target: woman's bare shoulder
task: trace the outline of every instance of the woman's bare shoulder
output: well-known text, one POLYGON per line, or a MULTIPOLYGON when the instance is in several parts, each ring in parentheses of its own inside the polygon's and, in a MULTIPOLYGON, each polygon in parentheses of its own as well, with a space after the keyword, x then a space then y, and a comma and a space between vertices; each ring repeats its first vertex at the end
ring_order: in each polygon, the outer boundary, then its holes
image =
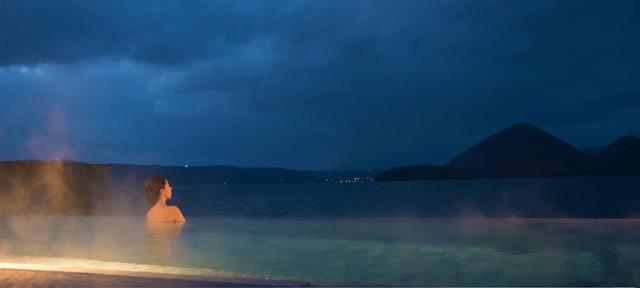
POLYGON ((180 221, 184 222, 185 220, 185 219, 180 209, 176 206, 170 206, 174 215, 176 221, 180 221))

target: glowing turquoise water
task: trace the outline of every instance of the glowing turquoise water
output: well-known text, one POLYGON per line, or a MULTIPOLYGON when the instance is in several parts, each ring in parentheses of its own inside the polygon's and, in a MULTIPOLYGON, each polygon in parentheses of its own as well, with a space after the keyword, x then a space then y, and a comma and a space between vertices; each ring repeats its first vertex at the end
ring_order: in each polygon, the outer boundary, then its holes
POLYGON ((521 286, 542 285, 547 286, 640 285, 640 220, 579 220, 563 219, 541 220, 509 219, 334 218, 312 219, 191 217, 183 228, 171 224, 148 228, 143 219, 131 217, 1 217, 0 225, 0 258, 17 255, 76 258, 196 268, 206 268, 246 277, 300 280, 321 284, 479 286, 521 286))

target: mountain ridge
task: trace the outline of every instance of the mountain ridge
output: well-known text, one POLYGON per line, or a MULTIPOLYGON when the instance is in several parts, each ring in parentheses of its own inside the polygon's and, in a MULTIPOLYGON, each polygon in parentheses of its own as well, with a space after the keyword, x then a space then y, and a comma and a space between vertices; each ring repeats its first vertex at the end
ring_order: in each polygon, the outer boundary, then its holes
POLYGON ((376 181, 429 180, 452 179, 450 171, 456 171, 455 176, 467 175, 454 179, 487 178, 555 177, 589 175, 640 175, 640 138, 633 136, 624 136, 617 139, 593 155, 579 150, 565 141, 530 123, 518 123, 490 135, 454 157, 443 166, 431 165, 422 165, 395 167, 376 175, 376 181))

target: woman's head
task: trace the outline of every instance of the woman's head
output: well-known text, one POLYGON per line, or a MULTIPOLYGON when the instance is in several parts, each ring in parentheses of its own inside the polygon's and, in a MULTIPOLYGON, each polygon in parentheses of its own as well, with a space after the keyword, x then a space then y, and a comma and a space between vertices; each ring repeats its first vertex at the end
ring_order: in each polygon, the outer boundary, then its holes
POLYGON ((172 195, 172 188, 170 185, 168 180, 161 176, 153 176, 146 179, 144 184, 145 188, 146 195, 146 199, 150 207, 155 205, 161 196, 166 199, 171 199, 172 195))

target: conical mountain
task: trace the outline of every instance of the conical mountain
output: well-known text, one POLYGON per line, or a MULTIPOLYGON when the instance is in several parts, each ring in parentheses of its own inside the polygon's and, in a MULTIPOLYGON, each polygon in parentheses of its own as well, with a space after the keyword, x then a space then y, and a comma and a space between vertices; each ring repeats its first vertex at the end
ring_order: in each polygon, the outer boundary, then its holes
POLYGON ((519 123, 494 134, 460 154, 447 163, 447 167, 470 172, 480 177, 540 177, 577 175, 579 167, 583 164, 588 156, 562 140, 531 124, 525 123, 519 123))
POLYGON ((589 174, 598 175, 640 175, 640 138, 633 136, 626 136, 618 139, 593 156, 586 164, 586 170, 589 174))

